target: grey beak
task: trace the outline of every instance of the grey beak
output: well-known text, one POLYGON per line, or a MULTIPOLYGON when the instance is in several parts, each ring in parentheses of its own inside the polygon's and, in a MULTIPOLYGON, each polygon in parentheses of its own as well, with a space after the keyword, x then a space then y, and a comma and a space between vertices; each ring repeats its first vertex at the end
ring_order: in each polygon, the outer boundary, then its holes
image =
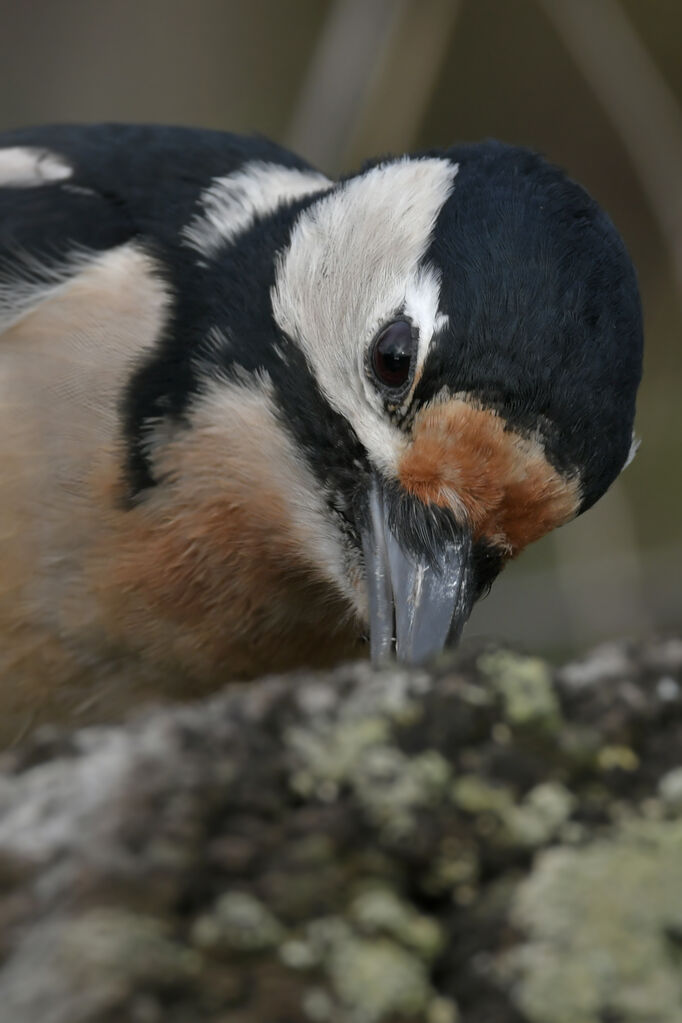
POLYGON ((418 554, 402 546, 389 523, 388 504, 382 483, 374 477, 369 496, 369 519, 363 534, 363 546, 369 602, 371 660, 378 662, 388 659, 394 649, 399 660, 411 664, 420 664, 441 651, 447 645, 456 646, 474 603, 475 583, 472 560, 472 540, 468 532, 445 536, 438 546, 436 557, 418 554))

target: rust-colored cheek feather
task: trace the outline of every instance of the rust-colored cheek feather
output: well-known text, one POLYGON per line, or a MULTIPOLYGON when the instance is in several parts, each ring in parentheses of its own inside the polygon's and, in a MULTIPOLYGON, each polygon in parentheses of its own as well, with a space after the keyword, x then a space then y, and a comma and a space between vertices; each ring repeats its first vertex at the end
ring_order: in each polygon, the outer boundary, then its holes
POLYGON ((399 463, 399 479, 405 489, 425 502, 449 508, 472 529, 476 538, 484 538, 514 556, 530 543, 573 517, 578 509, 580 497, 578 478, 564 478, 549 464, 538 441, 526 438, 507 428, 503 419, 491 410, 478 408, 461 398, 423 409, 416 417, 412 443, 399 463))

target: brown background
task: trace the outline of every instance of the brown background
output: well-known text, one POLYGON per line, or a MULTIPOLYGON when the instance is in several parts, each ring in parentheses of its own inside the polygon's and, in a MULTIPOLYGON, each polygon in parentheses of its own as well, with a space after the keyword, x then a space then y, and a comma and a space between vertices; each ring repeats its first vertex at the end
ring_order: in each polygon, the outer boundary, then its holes
POLYGON ((682 2, 675 0, 284 0, 0 0, 0 129, 43 122, 113 120, 175 122, 265 134, 293 146, 329 172, 351 168, 367 156, 489 136, 533 146, 567 168, 603 203, 624 235, 639 270, 646 320, 647 351, 637 428, 643 442, 637 460, 592 512, 537 544, 508 569, 472 618, 468 634, 494 634, 549 652, 561 653, 597 639, 682 626, 682 343, 682 2))

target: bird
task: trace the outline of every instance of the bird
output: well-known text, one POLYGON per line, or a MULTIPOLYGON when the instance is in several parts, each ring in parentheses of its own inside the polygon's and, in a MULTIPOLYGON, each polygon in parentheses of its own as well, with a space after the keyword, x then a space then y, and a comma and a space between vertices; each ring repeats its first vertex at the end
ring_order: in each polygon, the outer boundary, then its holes
POLYGON ((585 511, 608 489, 632 456, 635 402, 642 366, 642 313, 635 270, 620 235, 600 205, 567 174, 530 149, 492 140, 370 160, 358 171, 333 180, 290 151, 262 137, 172 126, 97 124, 32 127, 0 134, 0 695, 6 739, 29 722, 105 720, 143 699, 194 697, 226 682, 362 656, 419 665, 457 642, 473 606, 507 563, 530 543, 585 511))

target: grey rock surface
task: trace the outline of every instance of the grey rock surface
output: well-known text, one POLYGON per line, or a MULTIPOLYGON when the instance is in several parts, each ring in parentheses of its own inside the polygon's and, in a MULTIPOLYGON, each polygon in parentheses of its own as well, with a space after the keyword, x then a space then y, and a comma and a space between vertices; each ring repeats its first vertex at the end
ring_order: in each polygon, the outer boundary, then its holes
POLYGON ((642 644, 611 644, 555 672, 542 660, 500 649, 477 649, 422 671, 372 670, 366 663, 260 681, 191 706, 154 709, 124 725, 67 732, 44 731, 0 761, 0 1023, 570 1023, 682 1023, 682 640, 670 639, 642 644))

